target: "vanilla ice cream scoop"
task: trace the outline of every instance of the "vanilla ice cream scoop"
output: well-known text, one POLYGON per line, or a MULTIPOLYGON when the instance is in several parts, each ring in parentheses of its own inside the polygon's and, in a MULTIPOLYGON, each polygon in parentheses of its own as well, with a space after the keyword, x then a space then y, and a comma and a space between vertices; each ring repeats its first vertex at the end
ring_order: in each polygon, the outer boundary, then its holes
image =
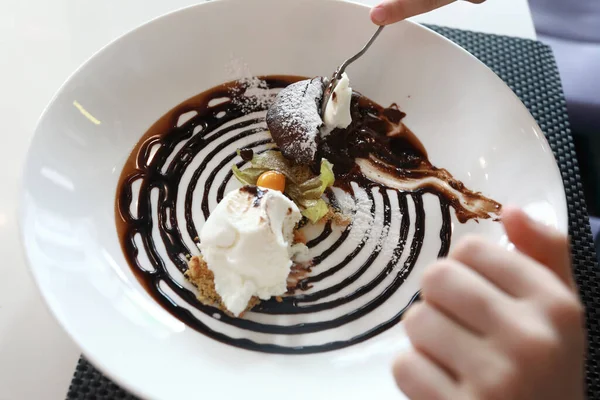
POLYGON ((336 128, 347 128, 352 121, 350 110, 350 106, 352 94, 352 89, 349 85, 349 79, 346 73, 343 73, 342 76, 335 87, 325 107, 323 118, 324 125, 321 128, 321 134, 325 136, 327 135, 336 128))
POLYGON ((210 215, 200 233, 200 249, 209 269, 213 272, 216 292, 220 295, 226 308, 237 317, 246 309, 249 301, 254 295, 264 300, 284 294, 287 290, 287 280, 295 253, 304 249, 293 246, 293 230, 302 217, 297 205, 280 192, 253 186, 245 186, 227 194, 210 215))

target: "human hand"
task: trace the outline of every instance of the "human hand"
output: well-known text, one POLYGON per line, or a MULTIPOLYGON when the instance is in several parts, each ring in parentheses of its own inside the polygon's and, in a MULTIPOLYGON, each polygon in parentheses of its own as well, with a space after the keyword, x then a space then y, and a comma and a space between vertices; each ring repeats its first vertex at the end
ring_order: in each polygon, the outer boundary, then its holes
MULTIPOLYGON (((371 18, 374 23, 378 25, 386 25, 391 24, 416 15, 425 13, 449 4, 454 2, 456 0, 384 0, 381 4, 375 7, 371 11, 371 18)), ((475 3, 481 3, 486 0, 466 0, 475 3)))
POLYGON ((583 362, 585 349, 583 312, 571 273, 568 241, 566 237, 533 221, 519 209, 507 208, 502 214, 502 220, 509 238, 518 251, 511 252, 473 236, 461 241, 445 260, 439 260, 425 272, 422 282, 422 302, 411 307, 402 322, 414 348, 398 356, 393 368, 395 380, 404 393, 411 399, 466 399, 470 400, 507 399, 515 400, 534 399, 565 399, 580 400, 584 398, 583 362))

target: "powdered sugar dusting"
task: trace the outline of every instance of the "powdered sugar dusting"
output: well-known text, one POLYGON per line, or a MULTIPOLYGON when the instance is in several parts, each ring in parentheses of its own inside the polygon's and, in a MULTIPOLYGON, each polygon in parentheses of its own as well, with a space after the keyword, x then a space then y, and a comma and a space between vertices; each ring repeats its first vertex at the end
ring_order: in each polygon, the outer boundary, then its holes
POLYGON ((354 199, 350 194, 345 191, 341 189, 336 187, 332 187, 331 189, 335 195, 335 199, 339 207, 342 214, 350 216, 353 215, 356 210, 356 203, 354 199))
MULTIPOLYGON (((383 247, 387 240, 389 232, 390 226, 388 223, 384 222, 384 224, 376 245, 376 250, 378 251, 382 250, 383 247)), ((384 208, 383 212, 384 216, 387 213, 391 213, 390 206, 384 203, 384 208)), ((380 190, 385 191, 385 188, 380 190)))
POLYGON ((366 239, 365 232, 370 229, 374 222, 374 216, 372 213, 373 202, 372 201, 363 190, 357 188, 353 182, 355 197, 355 211, 353 216, 351 230, 349 234, 350 239, 360 241, 366 239))
POLYGON ((390 226, 386 224, 383 227, 382 231, 376 244, 375 251, 380 251, 383 247, 384 246, 389 233, 389 230, 390 226))
POLYGON ((273 102, 275 98, 275 94, 270 91, 266 82, 255 76, 238 79, 238 86, 244 91, 244 98, 236 97, 233 104, 241 105, 243 111, 248 111, 255 110, 258 108, 266 110, 273 102))
POLYGON ((225 65, 225 69, 232 80, 239 80, 247 78, 251 78, 253 76, 247 63, 241 59, 236 57, 232 54, 230 54, 230 61, 225 65))
POLYGON ((247 112, 260 108, 266 110, 273 102, 276 94, 270 90, 267 83, 258 77, 253 75, 250 68, 247 63, 242 60, 231 55, 229 63, 225 67, 228 73, 238 84, 236 88, 231 90, 234 92, 243 91, 244 97, 232 96, 234 99, 233 103, 242 107, 242 111, 247 112))

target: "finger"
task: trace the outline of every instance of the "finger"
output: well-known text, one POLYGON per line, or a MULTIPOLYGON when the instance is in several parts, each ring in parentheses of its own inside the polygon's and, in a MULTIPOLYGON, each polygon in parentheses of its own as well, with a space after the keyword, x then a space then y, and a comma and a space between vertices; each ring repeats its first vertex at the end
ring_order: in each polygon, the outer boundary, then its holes
POLYGON ((505 292, 515 297, 520 298, 530 297, 541 292, 564 291, 564 286, 549 269, 530 258, 518 252, 511 252, 474 236, 470 236, 463 239, 450 253, 449 258, 456 260, 471 268, 490 281, 505 292))
POLYGON ((489 281, 473 270, 454 260, 446 259, 440 260, 429 267, 425 272, 422 279, 422 295, 426 301, 465 328, 479 335, 485 334, 498 330, 504 320, 505 310, 509 308, 511 298, 489 281))
POLYGON ((456 323, 427 302, 423 302, 412 307, 403 320, 405 330, 413 346, 417 351, 421 352, 457 380, 462 372, 468 369, 466 354, 473 351, 481 346, 481 339, 456 323))
POLYGON ((551 228, 543 225, 533 220, 524 212, 518 208, 510 207, 506 207, 502 212, 502 220, 509 239, 519 251, 546 266, 557 275, 565 283, 574 289, 575 287, 572 275, 568 237, 551 228))
POLYGON ((371 20, 378 25, 385 25, 394 23, 419 14, 425 13, 454 2, 454 0, 384 0, 383 2, 371 10, 371 20))
POLYGON ((424 399, 441 400, 457 398, 456 394, 457 390, 457 384, 445 371, 440 368, 432 361, 422 354, 414 350, 409 350, 399 355, 395 361, 393 367, 393 373, 396 383, 408 398, 413 399, 424 399))

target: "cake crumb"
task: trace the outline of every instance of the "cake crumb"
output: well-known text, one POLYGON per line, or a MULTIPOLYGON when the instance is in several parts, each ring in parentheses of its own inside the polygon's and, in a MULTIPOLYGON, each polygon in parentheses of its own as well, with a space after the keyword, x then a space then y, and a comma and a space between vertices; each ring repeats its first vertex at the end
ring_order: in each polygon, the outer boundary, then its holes
MULTIPOLYGON (((184 274, 186 279, 198 289, 196 296, 199 301, 206 305, 216 307, 231 317, 235 317, 225 306, 220 296, 216 291, 213 272, 209 269, 206 262, 202 256, 193 256, 188 263, 188 269, 184 274)), ((239 317, 243 317, 244 313, 250 310, 260 303, 259 297, 253 296, 250 300, 246 309, 239 317)))
POLYGON ((329 209, 327 213, 322 218, 319 222, 325 222, 332 221, 336 225, 342 227, 346 227, 352 222, 352 218, 333 207, 329 204, 329 209))
POLYGON ((305 244, 307 243, 307 239, 304 233, 300 230, 296 229, 294 232, 294 236, 293 241, 294 244, 298 243, 305 244))

